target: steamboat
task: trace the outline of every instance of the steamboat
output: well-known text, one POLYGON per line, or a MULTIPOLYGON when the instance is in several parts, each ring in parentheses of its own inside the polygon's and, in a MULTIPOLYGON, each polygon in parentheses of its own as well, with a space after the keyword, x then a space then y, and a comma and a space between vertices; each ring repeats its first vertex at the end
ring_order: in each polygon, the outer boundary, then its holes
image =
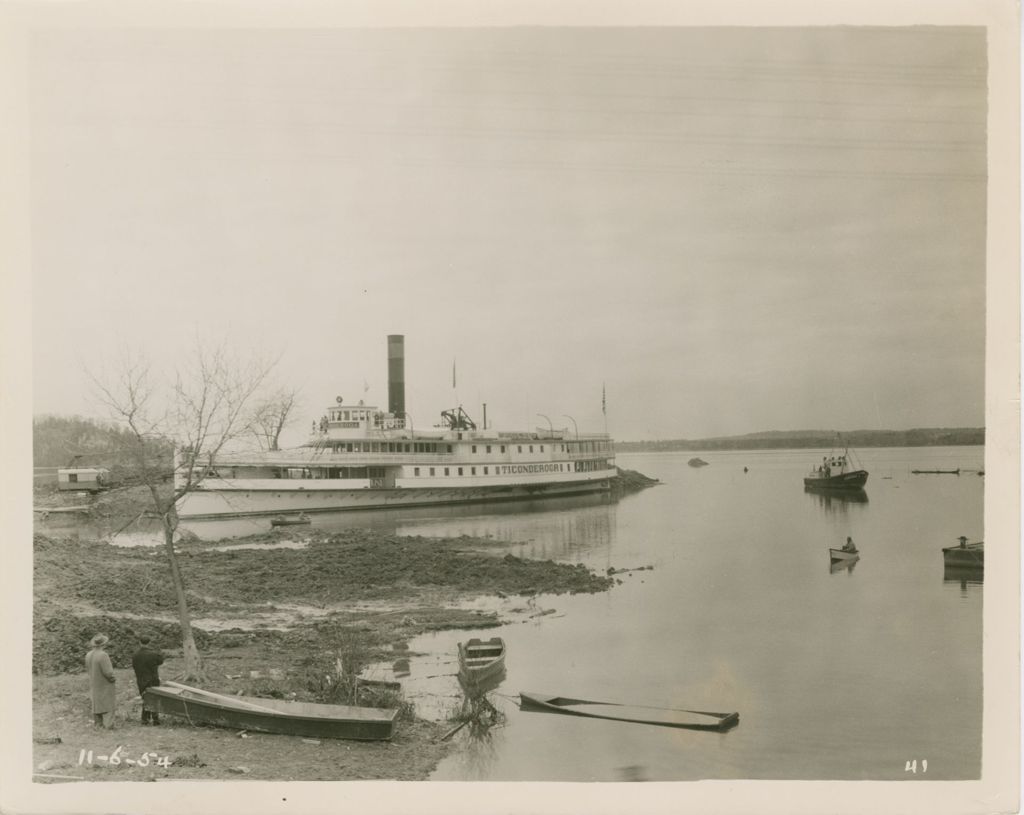
MULTIPOLYGON (((222 454, 201 473, 192 473, 199 485, 180 499, 176 511, 183 520, 429 506, 477 502, 531 500, 610 491, 616 472, 612 439, 606 434, 580 434, 558 429, 510 432, 478 427, 461 406, 442 412, 440 425, 426 430, 414 430, 405 408, 404 335, 389 335, 388 340, 388 411, 365 403, 348 404, 340 397, 327 410, 304 445, 288 450, 222 454)), ((175 474, 179 485, 186 475, 179 468, 175 474)))

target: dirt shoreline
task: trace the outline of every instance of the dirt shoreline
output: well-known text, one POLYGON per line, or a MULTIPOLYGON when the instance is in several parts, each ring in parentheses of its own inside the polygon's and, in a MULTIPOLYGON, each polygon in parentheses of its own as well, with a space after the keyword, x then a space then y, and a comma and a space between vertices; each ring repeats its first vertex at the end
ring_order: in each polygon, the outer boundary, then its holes
MULTIPOLYGON (((323 700, 323 677, 339 656, 365 664, 406 659, 409 639, 432 630, 497 628, 516 614, 545 614, 530 606, 533 595, 606 591, 617 581, 578 565, 519 558, 507 553, 508 543, 469 537, 447 539, 394 536, 360 528, 334 534, 311 529, 292 528, 230 541, 181 543, 180 552, 197 641, 207 673, 205 688, 223 693, 323 700), (499 609, 471 608, 483 598, 500 598, 499 609)), ((452 746, 441 738, 452 723, 426 721, 412 713, 401 720, 392 742, 370 743, 323 740, 318 745, 297 738, 199 727, 165 717, 159 727, 144 726, 130 658, 138 633, 148 633, 168 657, 161 674, 170 680, 182 674, 180 639, 163 548, 119 547, 105 542, 49 537, 43 519, 34 538, 33 701, 36 781, 58 783, 60 774, 86 780, 239 779, 293 780, 426 779, 452 746), (118 678, 118 726, 112 731, 93 730, 83 661, 91 635, 101 631, 111 637, 109 650, 118 678), (169 766, 101 762, 95 757, 114 754, 135 760, 155 752, 169 766)))

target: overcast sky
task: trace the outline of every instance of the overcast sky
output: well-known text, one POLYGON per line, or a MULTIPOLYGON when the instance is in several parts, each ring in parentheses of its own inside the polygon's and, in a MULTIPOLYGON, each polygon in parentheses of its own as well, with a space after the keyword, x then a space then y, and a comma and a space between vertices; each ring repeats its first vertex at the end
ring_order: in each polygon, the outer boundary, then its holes
POLYGON ((252 31, 53 31, 36 36, 31 55, 33 352, 34 412, 99 415, 84 374, 128 344, 165 369, 196 334, 281 355, 276 380, 302 390, 301 429, 338 395, 386 405, 386 335, 406 335, 406 404, 417 427, 430 426, 457 398, 477 420, 486 401, 490 424, 509 430, 577 421, 580 431, 603 429, 602 384, 607 390, 607 427, 618 439, 693 438, 777 429, 854 429, 984 425, 986 161, 986 46, 983 28, 540 29, 252 31))

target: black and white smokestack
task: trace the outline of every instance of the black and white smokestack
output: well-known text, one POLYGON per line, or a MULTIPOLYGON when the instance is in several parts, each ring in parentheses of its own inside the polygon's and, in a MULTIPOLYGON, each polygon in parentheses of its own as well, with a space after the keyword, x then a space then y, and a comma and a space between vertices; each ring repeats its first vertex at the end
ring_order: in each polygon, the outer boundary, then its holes
POLYGON ((397 416, 405 416, 405 410, 404 344, 404 335, 388 335, 388 411, 397 416))

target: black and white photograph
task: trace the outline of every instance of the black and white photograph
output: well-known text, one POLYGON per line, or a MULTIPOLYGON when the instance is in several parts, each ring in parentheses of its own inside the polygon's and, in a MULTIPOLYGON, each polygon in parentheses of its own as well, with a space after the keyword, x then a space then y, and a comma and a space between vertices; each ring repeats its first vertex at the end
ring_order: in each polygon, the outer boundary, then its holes
POLYGON ((1019 809, 1019 9, 1012 3, 901 4, 877 13, 846 3, 804 8, 481 4, 26 4, 5 10, 8 206, 4 344, 4 531, 13 559, 6 580, 5 809, 22 812, 567 812, 1011 812, 1019 809))

